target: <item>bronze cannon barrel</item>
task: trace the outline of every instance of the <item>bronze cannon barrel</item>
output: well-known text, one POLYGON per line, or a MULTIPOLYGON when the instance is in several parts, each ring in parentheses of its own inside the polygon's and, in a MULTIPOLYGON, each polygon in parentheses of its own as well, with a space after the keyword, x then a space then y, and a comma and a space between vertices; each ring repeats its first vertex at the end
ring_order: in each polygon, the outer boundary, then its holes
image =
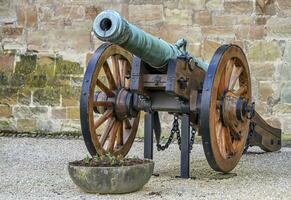
MULTIPOLYGON (((115 11, 111 10, 105 10, 98 15, 95 19, 93 25, 93 29, 96 35, 100 40, 113 43, 118 45, 122 47, 128 51, 139 57, 144 61, 153 67, 158 69, 164 67, 169 59, 174 59, 186 53, 181 47, 187 40, 182 39, 178 41, 175 45, 153 36, 147 33, 133 25, 128 22, 120 16, 120 14, 115 11)), ((208 64, 199 59, 192 55, 191 56, 195 63, 196 62, 198 66, 206 71, 208 67, 208 64)))

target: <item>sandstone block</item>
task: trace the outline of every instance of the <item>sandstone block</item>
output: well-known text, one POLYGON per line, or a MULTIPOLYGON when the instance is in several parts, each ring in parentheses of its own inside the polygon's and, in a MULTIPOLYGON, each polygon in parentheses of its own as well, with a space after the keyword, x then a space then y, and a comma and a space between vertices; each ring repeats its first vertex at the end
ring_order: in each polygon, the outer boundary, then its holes
POLYGON ((172 24, 187 25, 191 25, 192 23, 192 17, 193 11, 188 9, 180 10, 182 9, 165 9, 165 20, 167 24, 172 24))
POLYGON ((254 24, 254 20, 252 15, 247 14, 245 15, 239 15, 235 16, 237 17, 237 24, 240 25, 252 25, 254 24))
POLYGON ((268 81, 263 81, 259 82, 259 99, 264 102, 265 102, 269 99, 268 98, 273 96, 274 92, 272 84, 272 82, 268 81))
POLYGON ((47 75, 43 74, 30 74, 29 76, 28 74, 25 84, 26 85, 30 87, 35 87, 42 88, 46 86, 48 81, 48 79, 47 75))
POLYGON ((191 44, 187 45, 187 49, 189 53, 196 56, 197 57, 201 57, 201 44, 199 43, 189 43, 191 44))
POLYGON ((0 122, 0 130, 7 131, 11 131, 16 129, 16 126, 14 120, 6 119, 1 119, 0 122))
POLYGON ((79 107, 74 107, 76 108, 67 108, 67 113, 68 119, 80 119, 80 114, 79 109, 80 111, 79 107))
POLYGON ((79 77, 72 77, 71 80, 71 86, 75 88, 77 87, 81 87, 82 85, 83 80, 83 76, 79 77))
POLYGON ((60 132, 61 128, 61 124, 60 120, 52 119, 38 119, 36 122, 36 130, 39 132, 44 132, 46 134, 51 133, 60 132))
POLYGON ((81 130, 80 124, 80 120, 62 120, 61 125, 61 132, 73 131, 80 132, 81 130))
POLYGON ((43 23, 43 22, 47 23, 48 22, 52 22, 54 17, 55 7, 51 4, 49 5, 44 5, 38 8, 38 13, 39 21, 43 23))
POLYGON ((234 38, 235 36, 235 31, 233 27, 231 26, 205 26, 207 27, 202 27, 202 34, 205 36, 209 36, 217 38, 217 37, 222 38, 234 38))
POLYGON ((56 87, 60 87, 67 86, 71 84, 71 77, 70 77, 66 75, 58 75, 54 76, 55 77, 49 79, 47 83, 48 86, 56 87))
POLYGON ((10 84, 11 77, 11 73, 4 72, 0 72, 0 85, 2 86, 6 86, 10 84))
POLYGON ((70 86, 68 87, 63 87, 61 88, 62 102, 62 106, 78 106, 79 104, 79 100, 81 92, 81 88, 80 87, 76 87, 74 88, 70 86))
POLYGON ((52 117, 55 119, 66 119, 67 117, 67 115, 66 108, 52 108, 52 117))
POLYGON ((22 7, 20 5, 17 9, 17 19, 18 25, 25 26, 29 28, 33 28, 37 27, 38 23, 38 15, 36 6, 26 6, 22 7))
POLYGON ((248 59, 251 61, 274 61, 281 58, 281 49, 279 43, 275 41, 267 42, 269 41, 255 41, 249 49, 248 54, 248 59))
POLYGON ((195 21, 194 21, 195 23, 200 25, 202 26, 207 25, 211 25, 212 23, 212 19, 211 14, 207 11, 201 11, 196 13, 195 14, 195 21))
POLYGON ((163 6, 161 5, 156 5, 147 4, 143 5, 129 5, 129 21, 134 24, 138 25, 143 24, 154 25, 163 22, 164 18, 163 6))
POLYGON ((8 118, 12 117, 12 107, 11 107, 8 105, 0 105, 0 117, 3 117, 8 118))
POLYGON ((203 10, 205 7, 206 0, 180 0, 178 6, 179 9, 188 9, 199 10, 203 10))
POLYGON ((22 132, 35 132, 36 130, 36 120, 34 119, 18 119, 17 122, 17 131, 22 132))
MULTIPOLYGON (((122 2, 125 2, 131 4, 138 5, 149 4, 153 4, 153 5, 157 4, 161 4, 165 1, 163 0, 128 0, 130 1, 126 0, 122 0, 122 2)), ((171 1, 173 0, 168 0, 171 1)))
POLYGON ((291 16, 291 1, 289 0, 278 0, 276 1, 278 5, 280 12, 279 10, 278 15, 283 16, 291 16))
POLYGON ((203 45, 202 51, 202 55, 203 59, 209 62, 210 62, 210 61, 218 47, 221 45, 221 42, 212 40, 204 40, 203 45))
POLYGON ((52 31, 42 30, 37 30, 39 31, 31 32, 27 37, 27 46, 28 50, 44 51, 48 51, 52 49, 53 49, 55 40, 54 33, 53 35, 52 31))
POLYGON ((36 67, 35 73, 38 74, 46 75, 46 76, 50 77, 54 76, 54 71, 55 61, 54 57, 46 56, 41 56, 37 58, 36 67))
POLYGON ((35 55, 21 55, 20 57, 20 61, 18 62, 16 62, 15 71, 16 74, 27 74, 31 73, 35 70, 36 66, 36 60, 37 56, 35 55))
POLYGON ((18 7, 17 10, 17 19, 18 25, 25 26, 26 24, 25 25, 26 21, 26 13, 24 8, 20 7, 18 7))
POLYGON ((248 14, 252 13, 253 9, 253 1, 225 1, 224 4, 224 9, 226 13, 231 13, 244 14, 248 14))
POLYGON ((21 105, 30 105, 32 97, 31 99, 31 97, 32 91, 31 93, 31 88, 28 87, 24 87, 24 88, 19 89, 18 94, 18 101, 17 103, 21 105))
POLYGON ((80 65, 80 63, 70 61, 66 60, 61 60, 63 59, 59 58, 56 61, 56 70, 55 72, 58 76, 58 74, 62 75, 79 74, 83 74, 83 69, 80 65))
POLYGON ((7 87, 3 87, 1 88, 0 89, 0 104, 14 105, 17 104, 17 97, 18 89, 16 88, 7 87))
POLYGON ((30 6, 26 8, 26 26, 31 28, 33 27, 37 27, 37 21, 38 23, 37 19, 38 21, 37 16, 37 10, 36 6, 30 6))
POLYGON ((224 3, 220 0, 209 0, 208 2, 207 0, 206 7, 208 10, 219 10, 217 11, 222 10, 224 9, 223 4, 224 3))
POLYGON ((236 33, 235 33, 237 38, 240 39, 253 39, 257 40, 262 39, 265 37, 266 33, 265 27, 263 26, 256 26, 252 25, 250 26, 240 26, 236 29, 236 33))
POLYGON ((41 105, 47 105, 56 106, 60 105, 60 93, 59 88, 48 87, 44 87, 46 88, 37 89, 34 91, 33 96, 33 103, 41 105))
POLYGON ((85 9, 85 16, 87 19, 94 20, 97 15, 102 11, 102 8, 99 6, 87 6, 85 9))
POLYGON ((256 25, 265 25, 267 21, 267 18, 263 16, 256 16, 255 21, 256 25))
POLYGON ((164 0, 160 2, 163 3, 165 9, 166 8, 172 9, 177 8, 177 6, 179 1, 180 0, 164 0))
POLYGON ((159 37, 166 41, 171 43, 175 43, 178 39, 184 38, 186 39, 188 43, 187 45, 191 45, 192 44, 201 42, 202 38, 201 29, 200 27, 192 26, 183 26, 175 24, 176 25, 172 24, 171 25, 165 24, 160 28, 160 32, 159 37))
POLYGON ((19 106, 15 106, 14 109, 13 113, 14 117, 19 118, 17 119, 34 118, 46 118, 48 114, 48 108, 46 107, 33 107, 19 106))
POLYGON ((251 69, 251 75, 255 77, 257 81, 258 80, 262 81, 265 80, 273 80, 275 72, 276 67, 274 63, 270 62, 266 63, 267 62, 256 62, 254 63, 249 63, 249 65, 251 69))
POLYGON ((24 87, 25 83, 27 79, 27 75, 18 73, 14 73, 11 78, 10 85, 13 87, 24 87))
POLYGON ((286 103, 291 104, 291 82, 289 81, 285 83, 281 91, 281 99, 282 103, 286 103))
POLYGON ((15 56, 12 54, 0 54, 0 63, 1 63, 0 67, 0 71, 5 72, 11 72, 13 71, 14 61, 15 56))
POLYGON ((291 36, 291 18, 283 18, 273 17, 268 20, 266 25, 267 29, 267 36, 271 38, 277 38, 281 40, 283 38, 290 38, 291 36))
POLYGON ((85 10, 84 6, 80 5, 64 5, 62 6, 57 6, 54 13, 56 18, 60 19, 64 19, 69 20, 67 19, 78 20, 82 20, 84 18, 85 14, 85 10))
POLYGON ((281 102, 275 106, 274 107, 274 113, 276 113, 278 115, 291 114, 291 104, 283 103, 281 102))
POLYGON ((290 124, 291 117, 288 116, 288 117, 285 116, 281 118, 282 122, 282 127, 284 135, 285 134, 290 134, 291 132, 291 122, 290 124))
POLYGON ((291 67, 291 42, 286 42, 284 53, 283 58, 284 62, 288 63, 291 67))
POLYGON ((212 16, 212 21, 214 25, 219 26, 231 26, 236 24, 237 20, 237 18, 235 16, 231 15, 223 15, 220 13, 218 14, 216 14, 212 16))
POLYGON ((10 38, 17 38, 17 37, 22 35, 23 31, 23 27, 18 27, 4 26, 2 30, 4 36, 10 38))
POLYGON ((267 1, 267 2, 263 0, 256 0, 255 9, 255 13, 259 15, 275 15, 280 12, 280 9, 274 1, 267 1))

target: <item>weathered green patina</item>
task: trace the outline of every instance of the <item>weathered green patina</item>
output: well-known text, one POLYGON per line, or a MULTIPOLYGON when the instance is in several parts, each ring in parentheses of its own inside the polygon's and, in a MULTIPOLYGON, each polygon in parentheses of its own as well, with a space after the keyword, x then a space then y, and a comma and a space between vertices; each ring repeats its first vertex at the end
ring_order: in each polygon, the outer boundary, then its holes
POLYGON ((147 33, 133 25, 129 23, 119 15, 116 11, 111 10, 107 10, 100 13, 94 20, 93 29, 96 35, 99 39, 103 41, 107 41, 118 45, 122 47, 140 58, 149 64, 153 67, 157 68, 161 68, 165 65, 169 59, 174 59, 180 56, 186 55, 192 58, 195 63, 201 68, 207 72, 208 66, 209 65, 196 57, 187 53, 185 48, 187 43, 185 39, 181 39, 174 45, 170 44, 163 40, 155 37, 147 33))

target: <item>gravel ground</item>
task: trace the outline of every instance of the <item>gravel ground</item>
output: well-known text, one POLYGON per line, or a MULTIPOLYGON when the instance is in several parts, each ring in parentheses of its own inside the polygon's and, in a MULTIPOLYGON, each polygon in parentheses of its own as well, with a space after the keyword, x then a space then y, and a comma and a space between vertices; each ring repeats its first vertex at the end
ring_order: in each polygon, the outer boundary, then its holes
MULTIPOLYGON (((154 152, 155 168, 155 172, 161 175, 157 177, 152 176, 149 182, 139 191, 134 193, 121 195, 101 195, 87 194, 78 189, 70 179, 67 170, 67 163, 72 160, 81 159, 87 154, 83 141, 78 139, 70 139, 22 138, 12 138, 0 137, 0 199, 93 199, 265 199, 291 199, 291 148, 282 148, 281 152, 273 153, 263 153, 257 148, 251 148, 249 153, 243 156, 239 164, 230 175, 222 175, 211 170, 205 158, 201 144, 195 144, 191 156, 191 175, 196 178, 187 180, 175 178, 179 173, 179 151, 176 144, 170 146, 169 150, 162 152, 154 152)), ((143 143, 136 141, 129 154, 131 156, 136 155, 142 157, 143 153, 143 143)))

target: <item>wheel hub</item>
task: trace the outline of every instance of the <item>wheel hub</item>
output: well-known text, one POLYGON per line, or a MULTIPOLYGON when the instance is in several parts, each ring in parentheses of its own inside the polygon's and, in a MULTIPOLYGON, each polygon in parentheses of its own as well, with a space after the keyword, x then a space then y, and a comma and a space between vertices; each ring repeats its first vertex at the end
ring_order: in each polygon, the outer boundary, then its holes
POLYGON ((129 117, 132 117, 132 103, 133 99, 132 98, 133 94, 127 90, 123 88, 118 92, 115 102, 114 111, 116 115, 117 119, 122 120, 123 120, 129 117))
POLYGON ((127 118, 135 117, 136 113, 133 109, 133 94, 127 90, 123 88, 121 88, 121 89, 117 91, 115 97, 109 97, 103 92, 98 92, 94 94, 94 101, 99 103, 102 102, 111 102, 111 105, 105 106, 94 106, 93 108, 96 113, 102 114, 107 110, 112 108, 115 115, 118 120, 123 120, 127 118))
POLYGON ((249 105, 247 99, 243 97, 237 96, 232 92, 230 91, 225 94, 225 95, 223 99, 222 111, 222 115, 223 123, 234 130, 238 127, 239 123, 245 122, 248 118, 249 119, 253 110, 253 104, 249 105))

